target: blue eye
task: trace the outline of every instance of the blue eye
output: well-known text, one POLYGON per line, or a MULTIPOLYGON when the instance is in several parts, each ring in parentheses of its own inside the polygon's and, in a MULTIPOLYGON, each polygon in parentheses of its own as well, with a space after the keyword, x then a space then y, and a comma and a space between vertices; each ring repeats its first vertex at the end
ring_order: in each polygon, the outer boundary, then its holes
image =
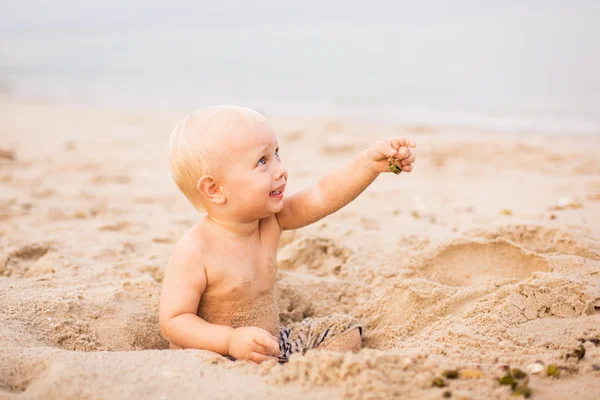
POLYGON ((265 165, 266 163, 265 157, 264 156, 258 161, 257 165, 265 165))
POLYGON ((279 158, 279 150, 278 148, 275 152, 275 157, 278 158, 279 158))

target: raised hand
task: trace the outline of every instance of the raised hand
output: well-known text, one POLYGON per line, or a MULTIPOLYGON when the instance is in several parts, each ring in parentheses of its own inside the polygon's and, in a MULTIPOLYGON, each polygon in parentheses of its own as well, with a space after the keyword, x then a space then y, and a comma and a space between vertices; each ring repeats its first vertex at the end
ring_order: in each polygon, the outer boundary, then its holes
POLYGON ((396 165, 401 171, 406 172, 412 171, 412 164, 415 160, 415 156, 409 148, 416 148, 416 143, 409 139, 399 137, 375 142, 367 151, 367 156, 370 162, 370 168, 374 171, 379 173, 392 171, 390 164, 396 165))

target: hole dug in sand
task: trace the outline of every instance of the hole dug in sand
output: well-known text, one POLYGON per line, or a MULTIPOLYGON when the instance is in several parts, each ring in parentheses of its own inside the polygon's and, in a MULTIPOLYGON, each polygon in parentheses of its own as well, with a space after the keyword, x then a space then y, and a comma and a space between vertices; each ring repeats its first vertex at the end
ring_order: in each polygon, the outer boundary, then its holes
POLYGON ((302 272, 323 277, 328 276, 344 276, 343 266, 346 261, 352 253, 349 249, 336 245, 334 241, 328 239, 313 237, 300 237, 282 248, 279 252, 278 257, 278 264, 280 269, 284 270, 302 272))
POLYGON ((159 333, 157 310, 131 298, 125 291, 106 290, 102 288, 89 288, 80 299, 67 290, 55 289, 53 298, 45 298, 32 289, 23 288, 24 299, 8 299, 6 306, 11 314, 19 316, 19 322, 24 336, 33 338, 50 347, 62 349, 88 352, 97 351, 122 351, 148 349, 165 349, 168 345, 159 333))
POLYGON ((300 237, 284 246, 278 253, 278 262, 279 270, 276 284, 280 314, 280 322, 284 325, 294 321, 299 321, 308 317, 322 317, 335 313, 350 314, 358 303, 356 282, 352 279, 344 280, 348 273, 345 263, 352 251, 343 247, 328 239, 313 237, 300 237))
POLYGON ((27 277, 40 275, 45 273, 54 272, 54 270, 46 265, 40 260, 45 256, 52 250, 49 245, 37 243, 31 243, 9 250, 5 256, 0 256, 0 274, 9 277, 27 277), (36 263, 39 259, 41 263, 36 263))
POLYGON ((531 253, 512 243, 502 240, 484 243, 473 242, 452 244, 444 248, 422 266, 414 275, 422 277, 450 286, 472 286, 489 281, 505 279, 515 279, 522 280, 527 278, 537 271, 549 271, 548 261, 544 257, 531 253))
POLYGON ((321 317, 335 312, 347 314, 357 306, 356 288, 353 283, 336 279, 318 277, 313 275, 286 271, 279 271, 280 276, 276 284, 280 314, 280 322, 285 325, 291 322, 300 321, 307 317, 321 317))

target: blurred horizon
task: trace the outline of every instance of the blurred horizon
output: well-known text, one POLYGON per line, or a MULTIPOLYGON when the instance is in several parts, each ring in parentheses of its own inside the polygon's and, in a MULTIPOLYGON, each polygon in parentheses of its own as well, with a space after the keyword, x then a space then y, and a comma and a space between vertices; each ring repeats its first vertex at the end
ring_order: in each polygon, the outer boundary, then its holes
POLYGON ((245 2, 127 1, 80 2, 60 0, 51 3, 27 0, 11 4, 3 1, 0 10, 0 83, 11 96, 42 96, 53 100, 129 108, 181 108, 225 103, 246 105, 273 114, 301 116, 335 116, 387 121, 439 124, 460 124, 503 129, 536 129, 549 132, 600 134, 600 3, 582 0, 567 2, 534 0, 521 5, 495 1, 344 1, 288 3, 272 1, 245 2))

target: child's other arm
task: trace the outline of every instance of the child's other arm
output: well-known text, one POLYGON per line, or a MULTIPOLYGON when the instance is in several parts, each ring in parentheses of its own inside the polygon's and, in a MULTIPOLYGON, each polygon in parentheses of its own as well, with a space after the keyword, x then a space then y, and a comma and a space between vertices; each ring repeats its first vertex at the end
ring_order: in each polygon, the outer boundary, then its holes
POLYGON ((196 315, 197 309, 202 295, 206 288, 207 281, 202 257, 198 250, 187 247, 179 243, 176 247, 166 269, 160 298, 159 315, 160 330, 164 337, 172 343, 184 348, 194 348, 208 350, 227 355, 229 343, 228 339, 234 328, 208 323, 196 315))
POLYGON ((340 169, 324 176, 316 185, 298 193, 285 200, 283 210, 276 215, 282 230, 299 228, 311 224, 340 209, 352 201, 370 185, 381 172, 389 172, 389 158, 394 156, 402 166, 402 171, 410 172, 415 158, 409 149, 417 146, 413 141, 403 138, 393 138, 383 141, 378 141, 369 148, 356 156, 351 163, 340 169))
POLYGON ((198 248, 179 242, 176 247, 166 269, 160 299, 159 322, 161 332, 165 338, 174 344, 184 348, 192 348, 208 350, 224 355, 231 355, 238 359, 250 360, 259 363, 279 355, 279 346, 276 338, 263 329, 255 327, 241 327, 235 329, 229 326, 214 324, 208 322, 197 316, 196 312, 202 295, 206 288, 207 282, 202 252, 198 248))

